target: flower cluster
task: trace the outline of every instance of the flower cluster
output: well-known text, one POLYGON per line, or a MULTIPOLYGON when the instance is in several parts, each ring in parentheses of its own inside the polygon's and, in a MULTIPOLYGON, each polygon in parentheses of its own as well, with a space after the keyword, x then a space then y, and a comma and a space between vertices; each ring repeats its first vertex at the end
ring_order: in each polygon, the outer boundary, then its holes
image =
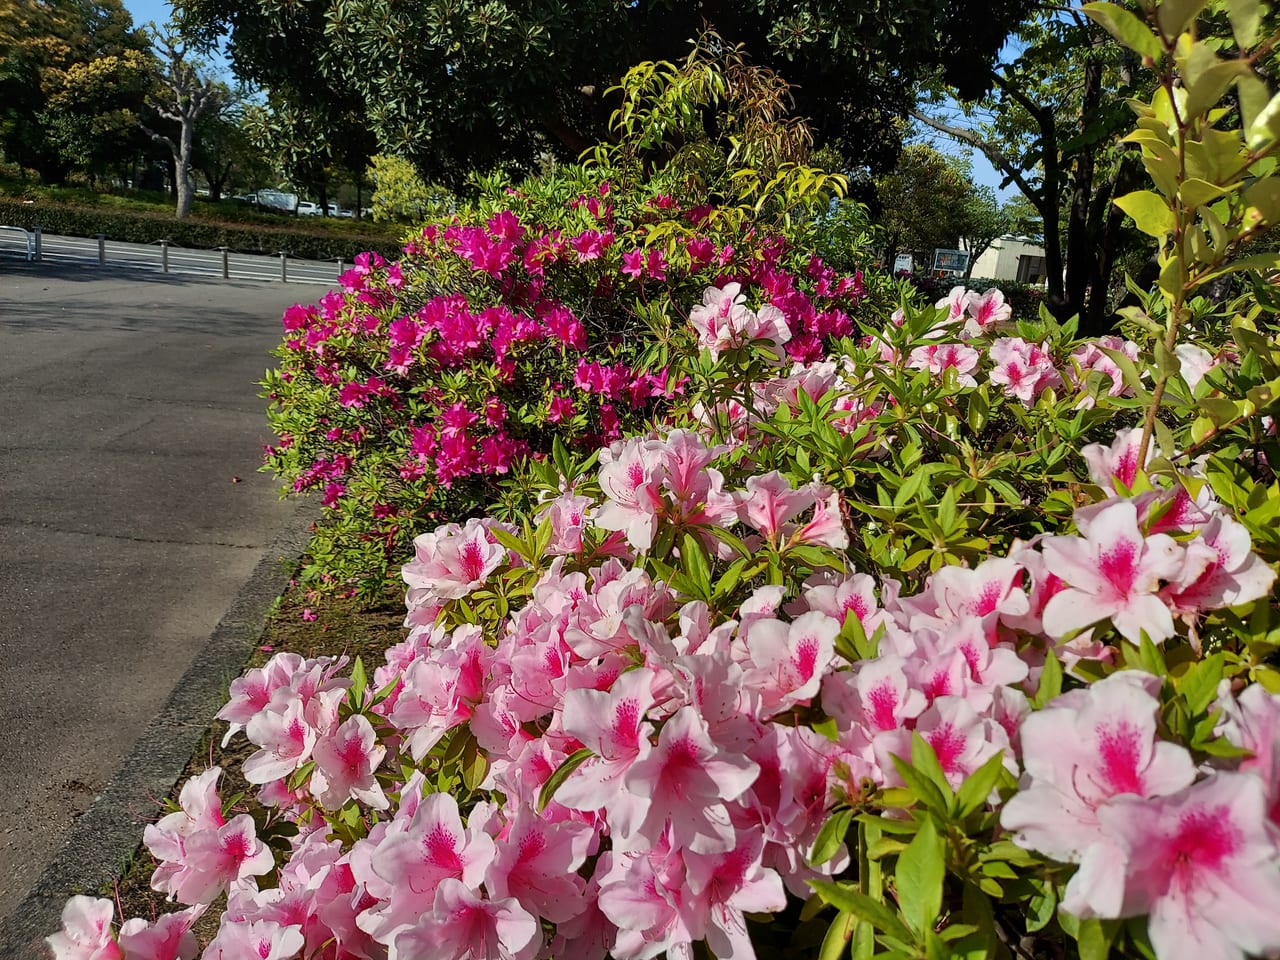
MULTIPOLYGON (((850 502, 832 485, 760 466, 771 457, 765 410, 818 408, 850 446, 884 408, 857 392, 866 358, 808 359, 777 376, 782 338, 769 308, 747 309, 738 288, 707 289, 692 325, 726 352, 759 351, 767 374, 732 401, 752 414, 722 433, 714 410, 703 405, 691 423, 613 442, 600 450, 594 473, 565 471, 527 527, 476 518, 419 535, 404 573, 408 635, 369 676, 334 659, 279 654, 235 683, 221 716, 259 748, 243 765, 271 819, 294 826, 278 865, 248 816, 223 813, 215 769, 185 785, 178 808, 146 832, 158 868, 152 886, 197 909, 225 891, 228 904, 204 957, 430 957, 445 960, 690 956, 699 942, 715 956, 753 958, 760 918, 836 888, 872 854, 829 826, 854 814, 920 832, 874 856, 898 866, 896 915, 874 921, 926 938, 949 923, 943 914, 909 918, 908 851, 942 839, 917 807, 941 806, 969 846, 994 863, 1001 829, 1062 877, 1061 906, 1079 920, 1149 916, 1146 936, 1159 959, 1280 951, 1280 753, 1280 697, 1228 677, 1226 654, 1200 655, 1217 611, 1265 601, 1276 580, 1244 525, 1196 473, 1159 472, 1132 429, 1082 449, 1096 501, 1073 509, 1071 527, 1038 534, 970 564, 946 563, 911 583, 851 564, 850 502)), ((111 936, 109 903, 75 900, 51 943, 58 957, 190 958, 186 919, 172 920, 169 953, 145 953, 111 936)), ((1000 345, 1000 302, 966 296, 935 341, 1000 345)), ((497 271, 518 246, 510 223, 475 255, 497 271)), ((1041 378, 1044 358, 1010 345, 1041 378)))
POLYGON ((340 585, 351 578, 376 591, 417 534, 448 518, 467 515, 483 504, 490 478, 506 475, 526 457, 547 454, 554 440, 585 451, 625 436, 680 398, 687 380, 649 346, 664 337, 691 346, 695 333, 669 305, 686 303, 710 284, 733 291, 715 319, 704 305, 691 311, 711 352, 766 336, 801 360, 818 357, 825 341, 853 332, 852 316, 865 293, 860 276, 842 276, 778 236, 723 227, 703 211, 688 211, 640 193, 623 195, 600 180, 551 213, 517 191, 423 229, 406 244, 404 259, 389 265, 375 255, 363 255, 319 303, 286 310, 279 368, 264 381, 279 442, 266 448, 266 464, 295 492, 319 489, 327 509, 318 530, 313 571, 340 585))

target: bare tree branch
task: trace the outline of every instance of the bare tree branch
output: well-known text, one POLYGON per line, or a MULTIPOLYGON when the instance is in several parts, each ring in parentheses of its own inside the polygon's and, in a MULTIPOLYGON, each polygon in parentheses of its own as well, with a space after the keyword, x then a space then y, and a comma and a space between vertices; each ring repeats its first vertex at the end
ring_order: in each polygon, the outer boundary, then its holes
POLYGON ((911 116, 935 130, 957 141, 962 142, 974 147, 984 154, 1010 181, 1016 184, 1020 191, 1030 199, 1040 195, 1025 178, 1023 171, 993 144, 970 129, 945 123, 934 118, 918 110, 913 110, 911 116))

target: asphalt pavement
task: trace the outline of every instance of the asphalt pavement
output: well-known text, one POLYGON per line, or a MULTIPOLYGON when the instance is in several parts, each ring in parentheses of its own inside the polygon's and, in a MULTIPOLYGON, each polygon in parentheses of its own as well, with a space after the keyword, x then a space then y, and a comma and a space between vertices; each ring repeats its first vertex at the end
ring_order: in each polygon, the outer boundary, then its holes
MULTIPOLYGON (((17 916, 17 907, 57 859, 77 820, 100 795, 109 794, 118 811, 90 831, 113 830, 122 815, 132 818, 123 835, 140 837, 141 823, 156 814, 154 799, 113 788, 139 735, 154 731, 157 717, 195 737, 211 718, 174 694, 184 676, 228 622, 243 635, 254 617, 227 614, 250 580, 291 560, 270 555, 304 527, 311 513, 278 499, 273 478, 256 471, 270 433, 256 383, 270 363, 283 309, 295 300, 312 301, 324 292, 320 287, 214 280, 55 262, 47 261, 35 264, 0 255, 0 664, 0 927, 17 916)), ((225 658, 215 670, 214 687, 228 683, 237 670, 225 658)), ((71 892, 53 884, 50 903, 71 892)), ((163 778, 149 781, 148 791, 163 790, 163 778)))

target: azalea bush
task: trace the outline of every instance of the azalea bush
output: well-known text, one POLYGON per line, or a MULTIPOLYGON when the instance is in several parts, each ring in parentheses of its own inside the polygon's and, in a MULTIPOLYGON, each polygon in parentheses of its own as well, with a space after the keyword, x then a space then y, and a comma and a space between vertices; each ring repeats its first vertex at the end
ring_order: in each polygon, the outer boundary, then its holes
MULTIPOLYGON (((377 664, 281 653, 236 681, 220 717, 255 748, 240 771, 256 795, 224 797, 217 767, 191 780, 143 838, 157 865, 151 884, 185 909, 114 928, 110 901, 73 897, 50 944, 56 958, 188 959, 201 950, 190 929, 203 910, 218 909, 219 928, 201 955, 213 958, 654 958, 1244 957, 1280 954, 1280 610, 1274 593, 1280 546, 1276 427, 1280 348, 1265 279, 1278 260, 1233 261, 1233 251, 1275 220, 1267 161, 1279 135, 1274 110, 1242 115, 1236 141, 1207 134, 1226 83, 1257 79, 1250 66, 1197 47, 1193 4, 1173 4, 1144 21, 1116 6, 1085 8, 1129 45, 1182 71, 1140 116, 1138 137, 1158 187, 1118 201, 1161 244, 1162 280, 1113 337, 1083 342, 1050 318, 1014 316, 999 291, 954 290, 935 305, 884 316, 842 310, 839 276, 773 241, 645 319, 650 342, 635 348, 666 369, 660 421, 602 426, 597 408, 548 444, 546 457, 510 463, 500 510, 418 534, 405 567, 407 636, 377 664), (1222 270, 1253 271, 1256 293, 1228 304, 1199 299, 1197 289, 1222 270), (1246 183, 1220 159, 1210 172, 1204 151, 1234 151, 1251 173, 1246 183), (1164 170, 1166 135, 1195 161, 1164 170), (1216 96, 1194 92, 1210 76, 1216 96)), ((445 265, 475 279, 473 248, 501 245, 500 228, 461 220, 428 244, 445 265)), ((375 316, 392 268, 369 261, 347 287, 375 316)), ((1231 4, 1240 45, 1252 49, 1256 7, 1231 4)), ((454 342, 423 337, 408 367, 436 362, 454 342)), ((308 317, 302 340, 332 322, 308 317)))
MULTIPOLYGON (((1089 479, 1070 525, 969 565, 944 563, 916 589, 849 564, 850 532, 839 490, 760 469, 773 441, 749 421, 728 443, 708 444, 705 429, 678 429, 618 441, 585 458, 562 450, 534 471, 547 496, 539 515, 521 526, 480 518, 422 535, 406 568, 408 638, 375 667, 282 653, 236 682, 220 716, 258 748, 243 766, 260 804, 253 817, 223 807, 216 768, 185 785, 176 809, 146 831, 146 843, 159 864, 152 884, 188 907, 151 925, 131 921, 113 939, 110 901, 71 900, 53 945, 58 956, 190 956, 189 923, 224 890, 228 901, 205 957, 479 957, 826 956, 1045 956, 1059 952, 1229 956, 1280 948, 1280 850, 1273 726, 1280 718, 1280 675, 1267 663, 1280 641, 1270 594, 1276 573, 1252 551, 1248 529, 1216 495, 1213 475, 1137 456, 1138 429, 1078 452, 1089 479), (173 945, 166 955, 129 946, 144 933, 173 945)), ((782 329, 717 287, 690 314, 706 351, 748 349, 766 366, 784 345, 782 329)), ((959 339, 966 319, 936 315, 959 339)))
POLYGON ((735 280, 762 285, 797 330, 796 349, 814 355, 824 339, 849 334, 864 291, 861 274, 837 275, 822 262, 739 212, 686 206, 667 192, 620 195, 599 172, 573 169, 509 190, 496 181, 480 205, 446 222, 429 224, 410 240, 400 261, 365 256, 318 305, 287 310, 280 368, 267 375, 271 420, 280 440, 267 449, 267 464, 296 492, 318 490, 327 513, 312 544, 308 577, 377 590, 416 535, 447 518, 479 510, 493 495, 494 481, 524 457, 546 455, 555 439, 584 450, 634 431, 685 389, 671 358, 687 354, 691 339, 681 313, 709 282, 735 280))

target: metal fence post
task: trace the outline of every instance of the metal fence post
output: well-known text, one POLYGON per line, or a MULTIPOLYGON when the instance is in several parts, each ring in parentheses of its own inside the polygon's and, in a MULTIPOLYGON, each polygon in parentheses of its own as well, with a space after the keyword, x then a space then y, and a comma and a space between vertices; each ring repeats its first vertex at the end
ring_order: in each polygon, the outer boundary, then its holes
POLYGON ((169 239, 161 239, 160 243, 162 256, 162 272, 166 274, 169 272, 169 257, 168 255, 169 239))
POLYGON ((229 279, 229 248, 224 246, 217 248, 221 253, 221 273, 222 279, 229 279))
POLYGON ((340 280, 345 270, 345 259, 341 257, 337 258, 338 267, 337 274, 338 272, 338 277, 340 280))
POLYGON ((281 260, 281 282, 287 282, 287 261, 288 255, 287 251, 281 251, 279 255, 281 260))
POLYGON ((42 229, 38 224, 34 228, 34 261, 38 262, 42 262, 42 229))
POLYGON ((100 233, 95 235, 98 242, 98 261, 100 266, 105 265, 106 260, 105 247, 105 235, 100 233))

